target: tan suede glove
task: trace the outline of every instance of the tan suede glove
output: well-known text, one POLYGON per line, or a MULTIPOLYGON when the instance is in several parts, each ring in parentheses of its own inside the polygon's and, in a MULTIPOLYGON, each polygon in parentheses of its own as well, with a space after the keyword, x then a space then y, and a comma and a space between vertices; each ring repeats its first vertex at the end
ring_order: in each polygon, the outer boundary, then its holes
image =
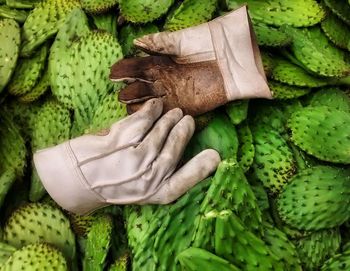
POLYGON ((180 108, 173 109, 160 118, 164 106, 160 99, 151 99, 136 113, 114 124, 107 134, 95 135, 85 135, 68 141, 62 144, 35 153, 34 158, 35 165, 42 182, 50 196, 61 206, 67 210, 79 214, 85 214, 110 204, 167 204, 178 198, 197 183, 205 178, 215 170, 220 161, 219 154, 214 150, 205 150, 177 170, 177 166, 185 148, 194 132, 194 119, 190 116, 184 116, 180 108))
POLYGON ((128 112, 131 113, 137 110, 143 102, 151 98, 160 97, 164 103, 164 111, 179 107, 186 113, 194 116, 207 112, 232 100, 252 98, 271 98, 271 93, 268 87, 261 60, 259 51, 248 15, 246 5, 236 10, 204 24, 174 32, 164 32, 148 35, 135 40, 134 45, 149 53, 159 55, 140 58, 134 58, 121 60, 112 67, 110 77, 111 81, 125 81, 131 83, 119 93, 119 100, 127 104, 128 112))

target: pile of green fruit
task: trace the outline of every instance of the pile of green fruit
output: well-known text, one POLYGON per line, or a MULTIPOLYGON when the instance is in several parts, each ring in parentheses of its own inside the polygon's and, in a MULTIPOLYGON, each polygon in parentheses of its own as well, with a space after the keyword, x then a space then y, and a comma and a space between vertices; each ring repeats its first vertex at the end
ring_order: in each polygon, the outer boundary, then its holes
POLYGON ((350 270, 350 57, 350 3, 346 0, 182 0, 0 0, 0 270, 95 270, 126 271, 181 270, 194 271, 217 270, 280 271, 314 270, 331 271, 350 270), (125 106, 119 103, 117 96, 123 84, 113 84, 108 79, 110 66, 122 58, 145 55, 132 44, 133 38, 160 31, 172 31, 206 22, 244 4, 248 4, 249 12, 260 48, 264 67, 274 99, 235 101, 197 118, 197 130, 184 155, 184 162, 207 147, 218 150, 223 160, 214 175, 200 183, 175 202, 165 206, 110 206, 86 216, 78 216, 61 209, 46 193, 33 166, 32 155, 37 150, 57 144, 74 137, 103 129, 126 116, 125 106))

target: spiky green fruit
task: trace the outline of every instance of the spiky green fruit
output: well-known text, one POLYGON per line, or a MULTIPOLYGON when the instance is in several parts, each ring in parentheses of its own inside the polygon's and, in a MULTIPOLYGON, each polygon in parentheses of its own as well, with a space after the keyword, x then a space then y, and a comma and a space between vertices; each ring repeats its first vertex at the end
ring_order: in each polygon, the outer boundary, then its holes
POLYGON ((335 14, 331 13, 326 17, 326 19, 321 22, 321 27, 324 32, 331 41, 336 45, 341 48, 350 50, 349 44, 350 36, 350 29, 348 25, 338 18, 335 14))
POLYGON ((1 265, 7 261, 13 253, 17 250, 16 248, 12 246, 7 244, 0 241, 0 271, 1 269, 1 265))
POLYGON ((85 252, 83 260, 83 269, 87 271, 92 270, 103 270, 106 264, 106 258, 110 248, 113 225, 111 217, 107 216, 98 216, 92 223, 90 229, 87 235, 87 239, 86 243, 85 252))
POLYGON ((279 28, 258 21, 254 21, 253 24, 254 31, 256 35, 258 44, 261 46, 281 47, 290 44, 292 40, 290 36, 285 32, 279 28))
POLYGON ((258 20, 267 24, 279 26, 286 25, 290 25, 296 27, 312 26, 322 21, 326 14, 324 10, 318 2, 314 0, 297 0, 293 1, 285 0, 259 1, 261 0, 227 0, 229 9, 234 9, 243 4, 248 4, 250 14, 253 20, 258 20))
POLYGON ((338 227, 333 229, 329 229, 313 232, 309 235, 294 242, 296 245, 299 256, 302 262, 305 269, 303 270, 319 270, 320 268, 327 259, 335 255, 339 251, 341 238, 340 233, 338 227))
POLYGON ((32 244, 24 247, 16 251, 12 255, 0 268, 1 271, 16 271, 20 270, 24 271, 43 270, 49 270, 64 271, 68 270, 67 262, 61 252, 57 250, 53 247, 49 245, 42 243, 32 244))
POLYGON ((313 94, 310 100, 309 106, 325 106, 333 108, 339 110, 347 112, 350 112, 350 97, 342 90, 338 88, 334 87, 329 87, 331 88, 325 88, 318 91, 313 94))
POLYGON ((239 124, 247 118, 248 108, 249 104, 249 100, 238 100, 229 103, 225 106, 225 110, 231 121, 234 125, 238 125, 239 124))
POLYGON ((27 11, 14 9, 11 8, 6 5, 0 5, 0 17, 11 19, 13 19, 19 23, 23 23, 26 19, 28 15, 27 11))
POLYGON ((56 53, 50 60, 51 69, 50 70, 52 92, 63 103, 74 110, 75 126, 74 136, 83 133, 89 126, 95 113, 95 109, 108 92, 114 89, 114 84, 108 79, 110 66, 123 57, 121 48, 114 36, 109 33, 102 31, 92 31, 74 41, 68 51, 56 53), (75 78, 75 80, 66 80, 66 78, 75 78), (61 57, 62 53, 67 56, 61 57))
POLYGON ((184 0, 177 9, 173 11, 169 17, 168 17, 164 26, 165 30, 173 31, 180 30, 188 27, 195 26, 208 21, 212 18, 213 14, 216 9, 217 5, 217 0, 206 0, 202 1, 194 0, 184 0))
POLYGON ((14 72, 12 79, 9 83, 7 88, 9 93, 16 96, 23 95, 31 91, 33 87, 37 84, 44 69, 46 63, 46 59, 48 54, 48 44, 42 46, 38 52, 34 54, 31 58, 24 58, 20 59, 18 64, 14 72))
POLYGON ((115 6, 119 1, 120 0, 81 0, 80 2, 82 7, 86 12, 94 14, 100 14, 105 12, 109 10, 115 6))
POLYGON ((92 15, 92 18, 97 29, 103 30, 108 32, 114 36, 116 37, 117 35, 117 16, 114 11, 104 14, 102 14, 92 15))
POLYGON ((237 158, 238 162, 242 169, 246 172, 249 170, 253 163, 255 155, 255 148, 253 142, 253 138, 248 122, 244 122, 237 126, 237 133, 238 137, 239 145, 237 156, 237 158))
POLYGON ((14 212, 7 221, 4 230, 4 240, 9 244, 19 249, 24 246, 40 242, 44 242, 52 245, 59 249, 64 254, 67 259, 73 260, 76 256, 75 237, 70 227, 69 221, 60 210, 49 205, 45 204, 32 203, 21 207, 14 212))
POLYGON ((341 19, 345 22, 350 25, 350 7, 346 0, 324 0, 324 3, 341 19))
POLYGON ((261 54, 261 58, 265 74, 266 74, 266 76, 270 77, 274 64, 275 55, 274 57, 270 52, 266 51, 261 48, 260 53, 261 54))
POLYGON ((123 54, 126 56, 136 55, 140 55, 142 51, 136 48, 133 43, 133 40, 140 37, 148 34, 155 33, 159 31, 158 27, 154 24, 150 23, 142 25, 138 25, 128 24, 122 27, 119 34, 119 39, 123 50, 123 54))
MULTIPOLYGON (((35 117, 31 143, 33 152, 38 150, 56 145, 65 141, 70 138, 70 129, 71 125, 70 118, 70 111, 61 104, 55 100, 52 99, 45 102, 40 109, 35 117)), ((33 164, 33 169, 29 197, 31 201, 38 201, 46 192, 35 169, 33 164)))
POLYGON ((291 116, 288 122, 288 126, 291 131, 291 140, 300 148, 309 154, 321 160, 337 163, 350 163, 350 128, 348 124, 350 123, 350 113, 338 110, 325 106, 319 106, 317 107, 307 107, 296 112, 291 116))
POLYGON ((50 85, 48 70, 45 70, 43 75, 39 80, 37 84, 28 92, 23 95, 18 97, 18 100, 21 102, 26 103, 30 103, 36 100, 40 97, 49 89, 50 85))
POLYGON ((310 88, 304 87, 293 86, 282 83, 276 81, 270 80, 268 84, 274 98, 277 99, 283 100, 288 99, 292 99, 300 97, 305 95, 308 94, 311 90, 310 88))
POLYGON ((237 271, 241 270, 230 263, 230 262, 211 253, 203 249, 191 247, 177 255, 177 258, 181 264, 182 270, 193 271, 201 270, 202 271, 210 271, 214 270, 227 271, 237 271))
POLYGON ((237 134, 235 127, 231 124, 230 120, 225 115, 220 113, 216 113, 214 117, 211 119, 206 127, 194 135, 185 151, 185 158, 187 159, 191 158, 203 150, 208 148, 212 148, 216 150, 220 153, 221 159, 237 158, 238 145, 239 145, 238 141, 237 134))
MULTIPOLYGON (((252 190, 257 200, 257 203, 262 213, 263 213, 268 210, 270 206, 268 196, 266 191, 261 183, 256 183, 258 184, 251 185, 252 190)), ((262 217, 263 220, 265 220, 264 214, 262 217)))
POLYGON ((37 48, 47 40, 56 34, 59 29, 63 24, 68 14, 75 8, 80 6, 79 0, 44 0, 37 5, 31 12, 23 26, 22 37, 22 41, 21 56, 28 56, 32 54, 37 48))
POLYGON ((350 266, 350 251, 348 250, 344 252, 342 253, 344 254, 338 254, 333 257, 325 262, 321 269, 321 271, 345 271, 349 270, 350 266))
POLYGON ((293 177, 291 181, 279 195, 277 205, 279 214, 283 221, 295 228, 302 230, 317 230, 339 226, 346 221, 350 217, 350 213, 347 207, 350 201, 350 179, 349 170, 345 170, 337 168, 325 166, 317 166, 302 171, 293 177))
POLYGON ((112 92, 107 95, 101 102, 96 109, 92 122, 89 129, 90 132, 96 132, 100 130, 108 128, 114 123, 122 119, 127 116, 126 108, 125 104, 123 104, 118 101, 118 97, 116 92, 112 92))
POLYGON ((292 152, 286 141, 281 134, 274 130, 270 130, 268 126, 264 127, 256 127, 252 130, 255 146, 255 156, 253 166, 252 166, 255 174, 261 181, 266 189, 273 194, 277 193, 282 190, 284 186, 288 183, 295 172, 295 163, 292 152))
POLYGON ((15 20, 9 19, 0 19, 0 38, 1 42, 0 53, 0 93, 4 88, 7 84, 11 77, 13 72, 15 69, 19 52, 20 40, 20 29, 18 25, 15 20))
POLYGON ((4 200, 6 196, 12 185, 16 179, 17 176, 16 175, 15 171, 12 169, 9 169, 5 170, 1 170, 0 175, 0 208, 4 202, 4 200))
POLYGON ((348 56, 344 51, 336 47, 332 43, 318 26, 299 29, 295 28, 289 28, 288 30, 293 37, 293 40, 291 48, 296 58, 310 71, 322 76, 335 77, 340 77, 349 75, 350 71, 350 62, 347 60, 348 56))
POLYGON ((128 253, 123 254, 121 257, 116 260, 115 261, 110 267, 108 271, 126 271, 130 270, 128 268, 130 259, 129 259, 130 257, 128 253))
MULTIPOLYGON (((324 86, 328 84, 329 80, 319 77, 314 76, 314 75, 309 73, 299 66, 285 59, 279 58, 274 58, 274 66, 271 73, 271 78, 282 83, 294 86, 311 88, 324 86)), ((276 87, 271 88, 276 90, 276 87)), ((271 84, 274 86, 274 83, 271 84)))
POLYGON ((126 20, 135 23, 145 23, 153 21, 159 18, 166 13, 172 4, 173 4, 174 0, 120 0, 119 4, 121 11, 121 13, 126 20))
POLYGON ((6 0, 6 5, 7 5, 12 8, 21 9, 32 9, 42 0, 6 0))
POLYGON ((288 238, 286 234, 281 231, 276 227, 268 223, 264 223, 264 234, 262 238, 271 251, 278 257, 283 264, 285 271, 302 271, 301 262, 297 253, 296 248, 292 242, 288 238))

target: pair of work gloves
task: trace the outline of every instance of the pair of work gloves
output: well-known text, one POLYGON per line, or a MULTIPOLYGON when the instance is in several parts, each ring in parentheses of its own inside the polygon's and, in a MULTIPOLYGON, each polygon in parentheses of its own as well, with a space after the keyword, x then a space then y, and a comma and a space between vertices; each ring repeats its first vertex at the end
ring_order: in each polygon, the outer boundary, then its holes
POLYGON ((192 117, 207 112, 235 99, 260 98, 272 98, 266 80, 259 52, 251 26, 246 6, 242 7, 214 20, 197 26, 174 32, 164 32, 148 35, 135 40, 134 44, 150 54, 158 54, 140 58, 124 59, 113 65, 110 75, 111 81, 122 81, 131 83, 119 93, 119 100, 127 104, 129 116, 111 126, 107 133, 96 135, 85 135, 37 152, 34 156, 35 166, 44 186, 53 199, 66 210, 79 214, 85 214, 111 204, 166 204, 175 200, 196 184, 214 172, 220 162, 220 156, 215 150, 209 149, 203 151, 178 169, 178 165, 187 144, 194 133, 195 125, 192 117))

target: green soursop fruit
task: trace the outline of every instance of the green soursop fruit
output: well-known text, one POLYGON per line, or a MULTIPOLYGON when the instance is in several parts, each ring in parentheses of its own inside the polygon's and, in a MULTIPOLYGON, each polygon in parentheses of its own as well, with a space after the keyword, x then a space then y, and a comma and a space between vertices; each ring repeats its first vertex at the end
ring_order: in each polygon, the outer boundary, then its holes
POLYGON ((97 29, 106 31, 116 37, 117 35, 117 16, 114 11, 111 12, 103 14, 92 15, 93 22, 97 29))
POLYGON ((334 87, 329 87, 331 88, 325 88, 313 93, 312 97, 311 97, 309 105, 312 106, 325 106, 350 113, 350 98, 345 92, 338 88, 334 87))
POLYGON ((228 103, 225 107, 225 110, 231 121, 234 125, 237 125, 244 121, 247 117, 248 112, 249 100, 239 100, 228 103))
POLYGON ((89 230, 87 237, 84 257, 83 260, 83 270, 87 271, 92 270, 104 270, 106 263, 106 258, 110 248, 113 225, 111 217, 107 216, 99 216, 93 221, 89 230))
POLYGON ((181 265, 182 270, 191 271, 199 271, 197 270, 206 271, 211 271, 215 270, 226 271, 237 271, 241 270, 230 263, 230 262, 211 253, 203 249, 191 247, 177 255, 177 258, 181 265))
POLYGON ((17 250, 16 248, 12 246, 7 244, 0 241, 0 271, 1 269, 1 265, 7 261, 13 253, 17 250))
POLYGON ((248 4, 249 9, 249 13, 253 21, 257 20, 270 25, 280 26, 285 25, 290 25, 296 27, 312 26, 322 21, 326 14, 325 10, 321 6, 316 0, 296 0, 292 1, 286 0, 273 0, 269 1, 253 0, 227 0, 228 8, 230 9, 234 9, 243 4, 248 4))
POLYGON ((41 0, 6 0, 6 5, 7 5, 12 8, 21 9, 33 9, 41 0))
POLYGON ((15 69, 19 52, 20 40, 20 29, 18 25, 14 20, 10 19, 0 19, 0 38, 1 42, 0 53, 0 93, 4 88, 7 84, 11 77, 13 72, 15 69))
POLYGON ((339 18, 345 22, 350 25, 350 7, 349 3, 345 0, 324 0, 324 2, 339 18))
POLYGON ((266 74, 266 76, 270 77, 274 64, 275 63, 274 60, 276 57, 269 52, 264 50, 262 49, 264 48, 260 48, 260 50, 261 58, 265 74, 266 74))
POLYGON ((295 28, 288 28, 288 32, 290 32, 293 37, 293 41, 291 47, 291 49, 297 60, 301 62, 308 70, 318 75, 332 77, 340 77, 349 75, 350 71, 350 62, 347 60, 349 56, 343 51, 333 45, 333 44, 321 30, 319 26, 309 28, 303 28, 299 29, 295 28))
MULTIPOLYGON (((254 193, 255 197, 256 197, 259 208, 261 211, 263 213, 269 209, 270 207, 268 196, 266 191, 261 183, 260 182, 253 185, 251 185, 252 190, 254 193)), ((262 219, 264 220, 267 218, 263 216, 262 219)))
POLYGON ((113 8, 119 1, 120 0, 81 0, 80 2, 82 7, 86 12, 94 14, 99 14, 104 13, 109 10, 113 8))
POLYGON ((237 126, 237 133, 238 137, 239 145, 237 156, 237 159, 239 164, 244 171, 245 172, 247 172, 253 164, 255 155, 255 149, 253 141, 253 136, 249 126, 248 122, 244 122, 237 126))
POLYGON ((44 70, 48 53, 48 45, 46 44, 41 47, 31 58, 25 58, 19 59, 19 63, 16 68, 13 75, 12 79, 9 83, 7 88, 9 93, 16 96, 23 95, 31 91, 36 84, 39 80, 41 75, 44 70))
POLYGON ((271 194, 275 194, 281 191, 286 184, 290 181, 290 179, 294 174, 296 169, 292 151, 283 136, 275 130, 271 130, 269 126, 256 127, 252 130, 255 148, 255 156, 253 166, 254 174, 260 179, 264 186, 271 194))
POLYGON ((121 11, 121 15, 128 21, 135 23, 145 23, 153 21, 159 18, 167 12, 170 7, 174 2, 174 0, 119 0, 119 6, 121 11))
POLYGON ((324 32, 329 39, 336 45, 341 48, 350 50, 349 44, 350 36, 350 29, 348 25, 338 18, 335 14, 331 13, 326 17, 326 19, 321 22, 321 27, 324 32))
POLYGON ((291 181, 278 196, 277 206, 279 214, 282 220, 290 226, 300 230, 317 230, 335 227, 340 225, 350 218, 350 214, 348 207, 350 200, 350 179, 349 170, 345 170, 337 168, 325 166, 317 166, 302 171, 293 177, 291 181))
POLYGON ((336 163, 350 163, 350 136, 349 138, 350 130, 350 113, 338 110, 325 106, 318 106, 316 107, 307 107, 296 112, 291 116, 288 122, 288 126, 291 131, 291 139, 293 143, 307 153, 321 160, 336 163))
POLYGON ((280 83, 276 81, 270 80, 268 84, 272 93, 272 96, 276 99, 284 100, 287 99, 294 99, 305 95, 309 93, 311 90, 310 88, 306 88, 288 85, 286 84, 280 83))
POLYGON ((294 242, 297 248, 298 253, 304 267, 304 270, 319 270, 325 261, 333 256, 339 251, 340 247, 341 238, 340 233, 338 227, 333 229, 329 229, 313 232, 309 235, 294 242))
POLYGON ((282 261, 273 253, 263 241, 247 229, 238 217, 228 209, 220 212, 212 211, 216 219, 215 228, 215 254, 231 262, 242 270, 284 270, 282 261))
MULTIPOLYGON (((38 150, 56 145, 65 141, 70 138, 70 129, 71 125, 70 120, 70 112, 65 107, 55 100, 51 99, 46 101, 42 106, 38 112, 34 120, 34 124, 31 144, 32 146, 32 151, 34 152, 38 150)), ((33 166, 32 178, 30 190, 29 197, 31 201, 38 201, 46 192, 36 172, 34 165, 33 166)))
POLYGON ((22 41, 21 56, 28 56, 32 54, 37 48, 47 40, 54 36, 63 24, 68 14, 75 8, 80 6, 79 0, 44 0, 37 5, 31 12, 23 26, 22 35, 22 41))
POLYGON ((8 192, 12 186, 12 185, 16 179, 16 174, 14 170, 12 169, 9 169, 5 170, 1 170, 0 173, 0 207, 1 207, 8 192))
MULTIPOLYGON (((279 82, 290 85, 294 86, 312 88, 317 87, 321 87, 329 84, 329 80, 325 78, 317 77, 309 73, 304 69, 297 65, 285 59, 281 58, 274 58, 274 65, 271 74, 271 78, 279 82)), ((296 89, 300 90, 297 87, 296 89)), ((294 88, 290 88, 291 90, 294 88)), ((274 83, 271 84, 274 85, 274 83)), ((277 93, 278 95, 278 90, 277 93)))
POLYGON ((173 11, 167 19, 164 28, 165 30, 172 31, 180 30, 188 27, 195 26, 208 21, 212 18, 213 14, 216 9, 217 5, 217 0, 184 0, 177 9, 173 11))
POLYGON ((140 55, 142 54, 140 49, 138 49, 134 46, 133 41, 135 39, 143 36, 148 34, 155 33, 159 31, 158 27, 155 24, 149 23, 148 24, 140 25, 127 24, 121 28, 119 35, 119 40, 122 47, 123 53, 125 56, 140 55))
POLYGON ((257 41, 260 46, 280 47, 285 46, 291 43, 292 40, 290 36, 285 32, 278 27, 272 26, 258 21, 254 21, 253 24, 254 31, 256 35, 257 41))
POLYGON ((46 270, 67 271, 68 269, 67 263, 64 257, 61 252, 57 250, 53 247, 47 244, 41 243, 36 244, 32 244, 24 247, 14 252, 12 255, 0 268, 1 271, 16 271, 20 270, 25 271, 42 270, 46 270))
POLYGON ((50 72, 50 79, 53 94, 57 97, 58 100, 65 104, 70 108, 74 110, 75 129, 72 136, 80 135, 88 128, 93 118, 95 109, 101 101, 115 86, 108 78, 110 66, 114 63, 122 58, 122 50, 115 37, 109 33, 102 31, 92 31, 74 41, 70 48, 64 52, 59 50, 54 56, 51 53, 50 62, 51 67, 50 72), (75 78, 75 80, 67 80, 61 78, 75 78), (65 56, 61 59, 62 52, 65 56))
POLYGON ((344 252, 342 253, 344 254, 338 254, 326 261, 320 270, 323 271, 344 271, 349 270, 350 266, 350 251, 348 250, 344 252))
POLYGON ((231 158, 237 159, 238 143, 237 133, 235 127, 231 123, 227 116, 221 113, 216 113, 214 117, 210 120, 207 126, 203 129, 195 134, 192 138, 187 148, 184 155, 185 159, 191 158, 205 149, 212 148, 218 151, 222 159, 226 159, 231 158))
POLYGON ((21 102, 26 103, 30 103, 36 100, 42 96, 49 88, 50 86, 49 75, 48 70, 45 70, 43 75, 39 80, 37 84, 28 92, 23 95, 18 97, 18 100, 21 102))
POLYGON ((269 248, 280 260, 283 263, 285 271, 302 271, 301 262, 297 253, 296 248, 292 242, 288 238, 286 234, 281 231, 276 227, 268 223, 264 223, 264 232, 263 239, 265 243, 269 248))
MULTIPOLYGON (((6 5, 0 5, 0 17, 11 19, 12 19, 18 22, 19 23, 23 23, 26 19, 28 15, 27 11, 14 9, 11 8, 6 5)), ((17 54, 18 56, 18 52, 17 50, 17 54)))
POLYGON ((62 252, 65 257, 71 261, 75 259, 76 255, 75 237, 70 227, 69 221, 59 209, 46 204, 32 203, 21 207, 14 212, 7 221, 4 230, 4 241, 13 246, 19 249, 26 245, 43 242, 54 246, 62 252))
POLYGON ((126 271, 130 270, 128 268, 130 260, 130 257, 128 253, 123 254, 121 257, 114 261, 114 263, 109 267, 108 271, 126 271))

